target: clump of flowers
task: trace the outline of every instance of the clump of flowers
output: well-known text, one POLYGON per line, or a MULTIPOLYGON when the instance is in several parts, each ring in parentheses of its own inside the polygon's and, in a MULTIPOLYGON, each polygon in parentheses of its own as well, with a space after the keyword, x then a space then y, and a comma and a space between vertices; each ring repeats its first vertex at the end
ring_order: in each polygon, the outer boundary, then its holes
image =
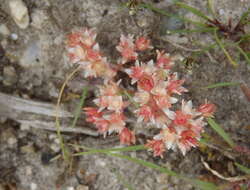
POLYGON ((214 104, 206 102, 197 108, 193 108, 192 101, 180 100, 179 96, 188 91, 183 85, 185 81, 184 79, 179 79, 177 73, 171 70, 174 64, 174 60, 166 51, 155 50, 155 58, 144 63, 139 60, 140 53, 144 51, 153 51, 149 39, 144 36, 135 39, 132 35, 121 35, 120 41, 116 48, 120 53, 121 57, 116 64, 109 63, 100 50, 98 43, 95 41, 96 35, 93 29, 86 29, 86 28, 69 34, 67 40, 67 48, 71 62, 75 64, 79 64, 83 69, 85 77, 92 78, 98 77, 103 79, 103 85, 98 86, 99 93, 94 101, 97 107, 85 107, 86 120, 95 125, 98 131, 106 137, 108 134, 115 133, 119 134, 120 142, 128 145, 136 143, 136 137, 134 131, 127 126, 125 108, 134 106, 134 113, 138 123, 144 123, 148 125, 155 126, 159 131, 145 146, 154 153, 154 156, 162 156, 165 151, 170 149, 174 150, 179 149, 184 156, 192 147, 196 147, 206 124, 204 118, 213 116, 215 109, 214 104), (118 71, 126 73, 131 80, 131 88, 128 90, 123 87, 121 78, 117 80, 119 77, 118 71), (173 105, 180 101, 181 107, 174 110, 173 105))

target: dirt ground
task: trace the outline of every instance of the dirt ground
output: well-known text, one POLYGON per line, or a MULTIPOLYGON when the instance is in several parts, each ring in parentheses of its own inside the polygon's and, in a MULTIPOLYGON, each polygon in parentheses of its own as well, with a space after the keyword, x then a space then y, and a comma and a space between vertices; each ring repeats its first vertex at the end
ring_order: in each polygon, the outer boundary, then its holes
MULTIPOLYGON (((238 56, 234 51, 229 50, 236 59, 239 65, 236 69, 229 63, 222 50, 218 47, 210 51, 199 55, 194 52, 200 47, 196 44, 209 44, 214 43, 213 36, 207 33, 167 34, 165 30, 191 28, 194 26, 172 18, 168 18, 144 8, 136 10, 135 14, 130 14, 130 10, 121 4, 127 1, 119 0, 23 0, 27 7, 29 20, 27 28, 23 29, 14 21, 9 6, 10 0, 0 0, 0 92, 23 99, 48 103, 55 105, 58 97, 60 88, 72 68, 67 59, 65 48, 65 36, 73 30, 83 27, 94 27, 97 31, 97 40, 100 44, 102 50, 110 60, 116 60, 118 53, 114 50, 121 34, 148 35, 152 40, 153 46, 165 50, 173 55, 180 56, 186 59, 192 57, 191 65, 177 64, 175 68, 186 81, 185 86, 189 89, 184 98, 192 99, 195 105, 202 104, 206 98, 217 105, 218 109, 215 115, 215 119, 230 135, 235 142, 241 146, 250 147, 250 103, 239 86, 234 86, 209 89, 205 89, 201 87, 220 82, 241 82, 250 88, 250 67, 243 58, 238 56)), ((50 159, 59 154, 60 147, 56 133, 48 130, 36 129, 19 122, 1 111, 1 107, 0 115, 0 190, 52 190, 56 189, 65 190, 119 190, 126 189, 119 176, 129 183, 137 190, 186 190, 197 189, 190 184, 178 179, 121 159, 98 154, 79 157, 73 160, 73 166, 71 171, 61 159, 49 163, 50 159)), ((163 159, 153 158, 151 153, 144 151, 133 152, 126 154, 165 166, 179 173, 220 184, 228 182, 216 177, 204 167, 201 161, 202 158, 224 176, 230 177, 244 175, 233 163, 238 162, 249 167, 249 157, 233 152, 229 155, 222 151, 228 148, 222 140, 211 128, 207 127, 206 132, 217 140, 215 144, 222 148, 218 150, 207 147, 199 149, 193 149, 184 157, 178 152, 169 151, 163 159)), ((214 0, 215 11, 222 21, 226 23, 231 17, 233 24, 237 23, 242 13, 250 7, 249 0, 242 1, 238 0, 214 0)), ((120 147, 119 140, 114 135, 106 138, 74 133, 63 133, 63 137, 69 142, 97 148, 120 147)), ((78 75, 66 89, 63 101, 65 108, 68 112, 73 112, 79 100, 75 96, 80 94, 84 85, 89 82, 78 75)), ((194 15, 175 6, 172 0, 149 1, 156 7, 163 9, 170 13, 183 15, 192 20, 200 20, 194 15)), ((206 1, 195 0, 185 1, 184 2, 196 7, 208 15, 206 1)), ((84 115, 82 115, 78 123, 81 127, 85 128, 84 115)), ((91 101, 92 92, 86 100, 91 101)), ((250 33, 250 26, 245 30, 250 33)))

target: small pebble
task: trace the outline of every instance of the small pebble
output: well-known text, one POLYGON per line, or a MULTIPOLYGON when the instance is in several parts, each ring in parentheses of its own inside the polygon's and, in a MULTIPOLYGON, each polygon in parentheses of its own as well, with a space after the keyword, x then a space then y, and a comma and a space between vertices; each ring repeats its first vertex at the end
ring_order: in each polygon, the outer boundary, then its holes
POLYGON ((12 66, 7 66, 3 68, 3 84, 6 86, 10 86, 16 83, 17 81, 17 75, 14 67, 12 66))
POLYGON ((8 144, 12 146, 13 145, 17 143, 17 139, 14 137, 10 137, 7 142, 8 142, 8 144))
POLYGON ((56 144, 60 144, 60 139, 56 137, 54 141, 56 144))
POLYGON ((52 140, 56 138, 57 136, 58 135, 51 133, 53 134, 49 134, 48 138, 50 139, 48 140, 52 140))
POLYGON ((21 152, 22 153, 26 154, 30 154, 35 152, 34 146, 32 145, 27 145, 23 146, 20 148, 21 152))
POLYGON ((12 33, 10 36, 10 38, 14 41, 18 40, 18 35, 16 33, 12 33))
POLYGON ((84 185, 81 185, 77 186, 76 190, 89 190, 89 187, 84 185))
POLYGON ((96 165, 98 165, 104 167, 106 166, 106 163, 104 161, 100 160, 96 160, 96 165))
POLYGON ((223 9, 219 9, 219 15, 221 15, 221 16, 225 14, 225 11, 223 9))
POLYGON ((26 124, 21 123, 23 124, 20 125, 20 129, 24 131, 26 130, 26 131, 30 129, 30 126, 26 124))
POLYGON ((8 28, 5 24, 1 24, 0 27, 0 34, 4 36, 9 36, 10 34, 10 32, 8 28))
POLYGON ((24 29, 28 27, 29 23, 29 18, 27 6, 25 4, 22 0, 9 0, 9 6, 11 14, 12 17, 17 25, 22 29, 24 29))
POLYGON ((32 173, 32 167, 30 166, 26 166, 25 171, 27 172, 25 174, 29 176, 32 175, 33 171, 32 173))
POLYGON ((45 13, 44 11, 40 10, 34 10, 34 11, 31 16, 32 20, 31 18, 32 22, 31 25, 36 28, 38 29, 42 29, 43 27, 43 25, 46 19, 48 19, 48 17, 45 13))
POLYGON ((32 190, 36 190, 37 188, 37 184, 33 183, 30 184, 30 189, 32 190))
POLYGON ((54 152, 56 152, 60 151, 60 145, 58 144, 53 143, 50 147, 54 152))

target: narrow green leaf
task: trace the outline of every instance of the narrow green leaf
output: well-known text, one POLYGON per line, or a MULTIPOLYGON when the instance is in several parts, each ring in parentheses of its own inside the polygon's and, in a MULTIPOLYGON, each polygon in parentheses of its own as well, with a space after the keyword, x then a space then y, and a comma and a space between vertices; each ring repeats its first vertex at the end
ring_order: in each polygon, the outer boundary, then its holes
POLYGON ((248 22, 247 19, 247 18, 250 13, 250 8, 248 8, 248 10, 242 14, 241 18, 240 19, 239 23, 242 25, 246 24, 248 22))
POLYGON ((77 109, 75 110, 74 119, 71 126, 72 128, 75 127, 76 124, 81 112, 83 106, 85 101, 85 99, 87 95, 88 90, 87 87, 85 87, 82 92, 81 98, 79 103, 77 109))
POLYGON ((220 83, 212 84, 205 87, 204 88, 204 89, 208 89, 220 87, 232 86, 236 86, 240 84, 239 82, 222 82, 220 83))
POLYGON ((150 168, 157 170, 163 173, 165 173, 171 176, 175 176, 183 179, 186 179, 186 177, 182 176, 179 174, 175 172, 164 167, 162 167, 151 162, 146 161, 139 159, 135 158, 125 155, 118 154, 114 153, 106 152, 106 154, 112 156, 117 157, 133 162, 147 167, 150 168))
POLYGON ((180 20, 191 23, 197 26, 202 27, 207 27, 207 25, 203 23, 191 20, 184 17, 179 16, 179 15, 169 13, 168 14, 165 10, 157 8, 148 3, 141 3, 137 6, 148 9, 152 11, 160 14, 165 16, 177 18, 180 20))
POLYGON ((213 0, 207 0, 208 8, 209 12, 211 13, 214 18, 216 18, 216 15, 214 10, 214 6, 212 5, 214 5, 213 0))
POLYGON ((245 34, 241 36, 239 41, 235 42, 238 46, 239 44, 246 41, 250 39, 250 34, 245 34))
MULTIPOLYGON (((81 152, 74 154, 74 156, 78 156, 90 154, 99 153, 116 152, 124 152, 133 151, 144 150, 147 148, 143 145, 129 146, 128 147, 120 148, 114 148, 102 149, 98 149, 88 148, 84 146, 75 145, 78 147, 83 148, 87 150, 88 150, 90 151, 81 152)), ((74 144, 73 146, 75 146, 74 144)))
POLYGON ((246 54, 243 49, 239 47, 241 46, 237 45, 236 47, 238 51, 242 54, 249 65, 250 65, 250 59, 248 55, 247 56, 247 52, 246 54))
POLYGON ((238 169, 247 174, 250 174, 250 169, 236 162, 237 163, 233 163, 238 167, 238 169))
POLYGON ((112 156, 121 158, 144 166, 149 168, 154 169, 163 173, 166 173, 167 175, 174 176, 187 181, 198 187, 203 190, 217 190, 217 188, 214 184, 206 182, 196 179, 192 179, 181 175, 173 171, 150 162, 145 161, 140 159, 130 157, 130 156, 123 155, 115 153, 114 152, 133 151, 146 149, 145 146, 141 145, 137 145, 139 146, 133 146, 122 148, 99 149, 95 149, 87 148, 91 151, 85 152, 83 152, 74 154, 74 156, 77 156, 90 154, 103 153, 112 156))
POLYGON ((232 148, 235 147, 235 144, 230 137, 219 124, 216 123, 212 118, 208 118, 207 120, 209 124, 214 130, 215 131, 229 144, 232 148))
POLYGON ((217 43, 220 47, 228 59, 230 63, 234 66, 238 66, 238 64, 234 61, 226 50, 223 44, 220 40, 217 34, 217 32, 218 31, 214 30, 214 36, 217 43))
POLYGON ((197 9, 186 4, 185 3, 177 2, 176 5, 180 6, 180 7, 185 9, 191 12, 199 17, 200 17, 206 20, 207 21, 212 20, 203 13, 197 9))
POLYGON ((134 104, 134 106, 138 108, 139 107, 141 106, 136 102, 134 100, 132 96, 125 90, 124 89, 123 94, 128 97, 129 101, 133 104, 134 104))
POLYGON ((151 162, 146 161, 128 156, 119 154, 111 153, 105 153, 108 155, 121 158, 144 166, 161 172, 171 176, 174 176, 187 181, 198 187, 203 190, 217 190, 218 188, 212 183, 207 182, 196 179, 192 179, 181 175, 175 172, 164 167, 162 167, 151 162))

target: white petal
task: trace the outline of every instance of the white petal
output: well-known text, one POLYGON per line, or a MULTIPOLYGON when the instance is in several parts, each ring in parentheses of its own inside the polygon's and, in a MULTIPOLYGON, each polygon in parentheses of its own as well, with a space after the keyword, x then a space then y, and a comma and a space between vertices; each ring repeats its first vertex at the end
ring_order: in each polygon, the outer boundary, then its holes
POLYGON ((175 118, 175 114, 176 116, 175 112, 169 110, 169 109, 166 108, 162 110, 164 111, 164 112, 168 117, 169 118, 172 120, 176 119, 175 118))
POLYGON ((138 60, 136 60, 135 65, 136 67, 140 67, 140 64, 138 60))
POLYGON ((137 120, 138 123, 142 122, 144 118, 143 116, 139 116, 137 120))
POLYGON ((97 43, 93 46, 93 50, 99 51, 100 48, 98 43, 97 43))
POLYGON ((132 70, 130 69, 125 69, 124 71, 129 75, 133 74, 132 73, 132 70))
POLYGON ((179 99, 172 97, 170 97, 169 100, 171 104, 173 104, 179 101, 177 100, 179 99))

